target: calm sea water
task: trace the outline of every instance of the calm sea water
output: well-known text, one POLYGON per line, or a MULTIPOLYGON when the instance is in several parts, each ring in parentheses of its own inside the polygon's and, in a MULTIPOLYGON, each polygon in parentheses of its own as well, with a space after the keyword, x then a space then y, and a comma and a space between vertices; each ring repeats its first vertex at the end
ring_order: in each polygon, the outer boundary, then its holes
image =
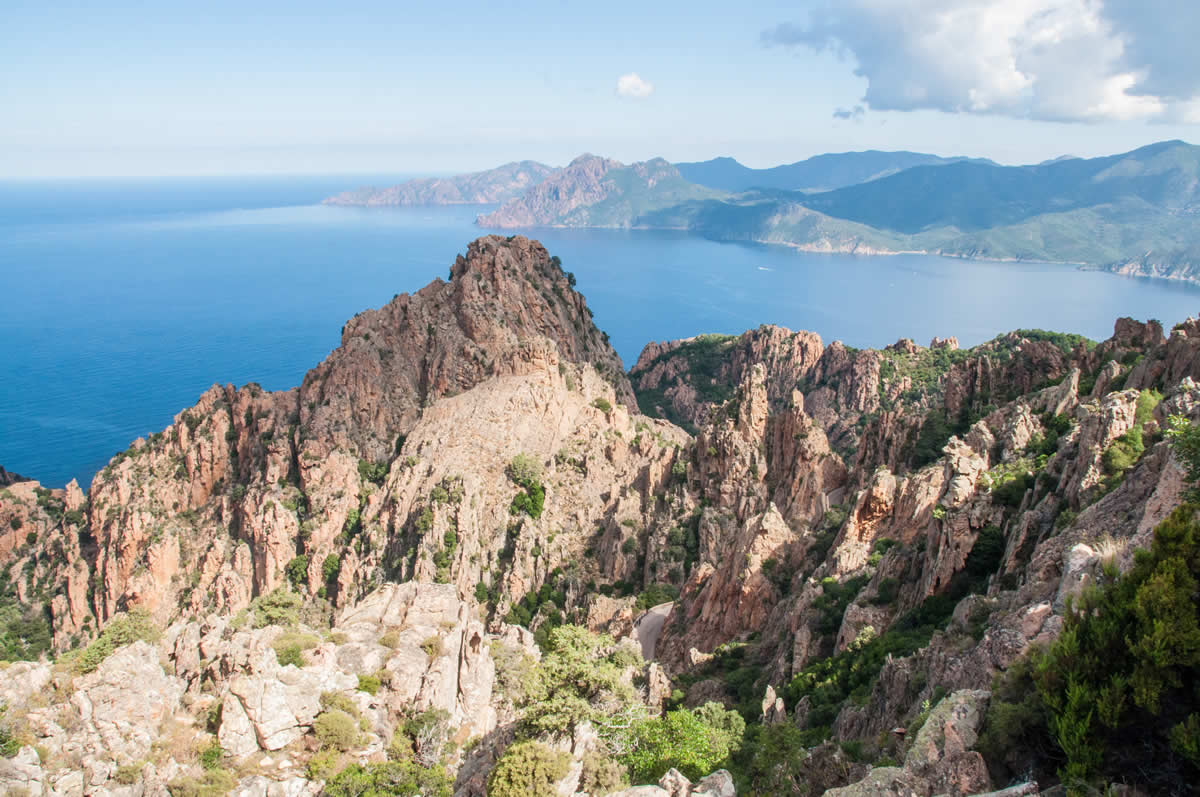
MULTIPOLYGON (((0 183, 0 466, 55 486, 77 477, 83 485, 115 453, 137 437, 163 428, 212 384, 258 382, 268 389, 289 389, 337 345, 343 320, 441 276, 470 240, 484 232, 472 224, 479 208, 345 209, 315 205, 322 196, 365 182, 360 178, 109 180, 0 183)), ((1200 289, 1182 284, 1119 277, 1048 265, 983 263, 919 256, 872 257, 802 254, 783 248, 716 243, 679 234, 639 231, 542 230, 534 234, 575 273, 599 323, 629 366, 645 343, 708 332, 737 333, 767 322, 816 331, 826 340, 876 348, 907 336, 925 344, 933 335, 955 335, 968 346, 1014 328, 1040 327, 1107 338, 1116 317, 1158 318, 1168 325, 1200 310, 1200 289)))

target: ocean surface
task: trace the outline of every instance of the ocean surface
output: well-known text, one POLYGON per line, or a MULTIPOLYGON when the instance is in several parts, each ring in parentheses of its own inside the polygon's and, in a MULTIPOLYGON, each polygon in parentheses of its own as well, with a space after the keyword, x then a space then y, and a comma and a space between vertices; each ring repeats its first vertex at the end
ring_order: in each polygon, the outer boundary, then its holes
MULTIPOLYGON (((470 240, 486 232, 472 224, 481 208, 347 209, 316 205, 324 196, 365 183, 391 184, 394 175, 371 180, 357 177, 217 178, 0 182, 0 466, 55 487, 75 478, 86 487, 94 473, 135 438, 163 428, 212 384, 257 382, 269 390, 293 387, 339 343, 340 327, 349 316, 441 277, 470 240)), ((562 259, 628 367, 646 343, 709 332, 738 333, 768 322, 817 332, 826 340, 877 348, 906 336, 926 345, 932 336, 955 336, 967 347, 1014 328, 1043 328, 1107 338, 1117 317, 1159 318, 1167 327, 1200 310, 1200 287, 1123 277, 1054 265, 974 262, 925 256, 866 257, 800 253, 787 248, 718 243, 673 232, 542 230, 529 231, 562 259)))

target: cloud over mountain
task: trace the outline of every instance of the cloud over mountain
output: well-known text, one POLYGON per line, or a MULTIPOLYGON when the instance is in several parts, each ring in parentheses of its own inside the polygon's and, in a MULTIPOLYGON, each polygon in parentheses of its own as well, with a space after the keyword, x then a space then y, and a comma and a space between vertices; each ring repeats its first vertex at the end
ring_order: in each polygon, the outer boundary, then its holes
POLYGON ((993 114, 1055 121, 1096 121, 1133 119, 1200 120, 1200 63, 1188 34, 1200 28, 1200 6, 1166 0, 845 0, 816 6, 805 23, 783 23, 762 33, 764 44, 833 52, 857 62, 855 73, 869 82, 863 100, 873 110, 934 110, 993 114))

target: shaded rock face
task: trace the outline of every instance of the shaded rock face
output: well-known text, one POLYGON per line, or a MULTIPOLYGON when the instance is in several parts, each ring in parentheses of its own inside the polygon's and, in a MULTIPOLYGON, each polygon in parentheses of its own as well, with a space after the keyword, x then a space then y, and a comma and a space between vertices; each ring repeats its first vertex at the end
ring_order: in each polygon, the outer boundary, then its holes
POLYGON ((0 487, 4 487, 18 482, 31 481, 15 473, 6 470, 2 467, 0 467, 0 487))

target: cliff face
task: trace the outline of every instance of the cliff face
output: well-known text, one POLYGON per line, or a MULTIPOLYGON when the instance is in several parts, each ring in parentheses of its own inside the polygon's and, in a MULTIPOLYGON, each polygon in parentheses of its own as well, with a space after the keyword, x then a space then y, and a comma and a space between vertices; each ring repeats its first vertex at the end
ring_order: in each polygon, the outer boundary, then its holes
MULTIPOLYGON (((98 474, 89 493, 19 481, 0 490, 0 620, 48 621, 57 650, 88 640, 125 611, 142 610, 166 633, 157 646, 122 648, 121 659, 74 685, 46 665, 13 665, 23 692, 5 696, 52 758, 24 762, 24 783, 56 784, 75 770, 100 786, 118 777, 113 761, 140 760, 156 739, 220 706, 215 738, 240 760, 269 753, 274 768, 258 786, 310 794, 318 782, 283 770, 311 757, 316 694, 354 691, 356 676, 389 671, 378 700, 355 697, 370 729, 364 755, 380 752, 405 711, 437 707, 486 744, 456 760, 461 793, 480 793, 489 764, 511 737, 512 707, 493 694, 504 639, 536 657, 530 634, 568 620, 636 639, 657 661, 636 682, 655 711, 677 686, 690 706, 712 699, 743 707, 770 687, 764 718, 871 744, 949 690, 964 707, 1031 645, 1055 637, 1068 596, 1096 578, 1107 545, 1124 565, 1181 496, 1184 476, 1157 432, 1168 413, 1200 418, 1200 321, 1171 330, 1122 318, 1104 343, 1024 330, 963 352, 952 339, 860 351, 777 327, 649 345, 628 377, 554 258, 528 238, 487 236, 473 243, 442 280, 348 321, 339 347, 292 391, 214 386, 161 433, 137 441, 98 474), (897 629, 909 642, 854 697, 832 705, 801 687, 807 669, 897 629), (303 625, 334 617, 298 666, 282 666, 272 649, 288 623, 243 623, 285 593, 305 602, 303 625), (122 670, 155 686, 145 707, 121 703, 122 670), (1137 429, 1146 452, 1117 468, 1109 451, 1137 429), (31 696, 52 681, 67 704, 40 713, 31 696), (133 718, 114 731, 103 720, 109 710, 133 718)), ((954 794, 986 786, 987 773, 966 750, 948 752, 928 740, 893 777, 945 785, 954 794)), ((151 793, 192 765, 176 756, 141 779, 151 793)), ((812 772, 812 783, 843 784, 862 767, 812 772)), ((588 746, 579 735, 568 746, 578 762, 588 746)))
POLYGON ((555 168, 532 161, 522 161, 503 165, 494 169, 447 178, 430 178, 410 180, 395 186, 384 188, 364 187, 344 192, 323 200, 322 204, 340 206, 377 207, 398 206, 482 204, 500 203, 513 199, 556 172, 555 168))

